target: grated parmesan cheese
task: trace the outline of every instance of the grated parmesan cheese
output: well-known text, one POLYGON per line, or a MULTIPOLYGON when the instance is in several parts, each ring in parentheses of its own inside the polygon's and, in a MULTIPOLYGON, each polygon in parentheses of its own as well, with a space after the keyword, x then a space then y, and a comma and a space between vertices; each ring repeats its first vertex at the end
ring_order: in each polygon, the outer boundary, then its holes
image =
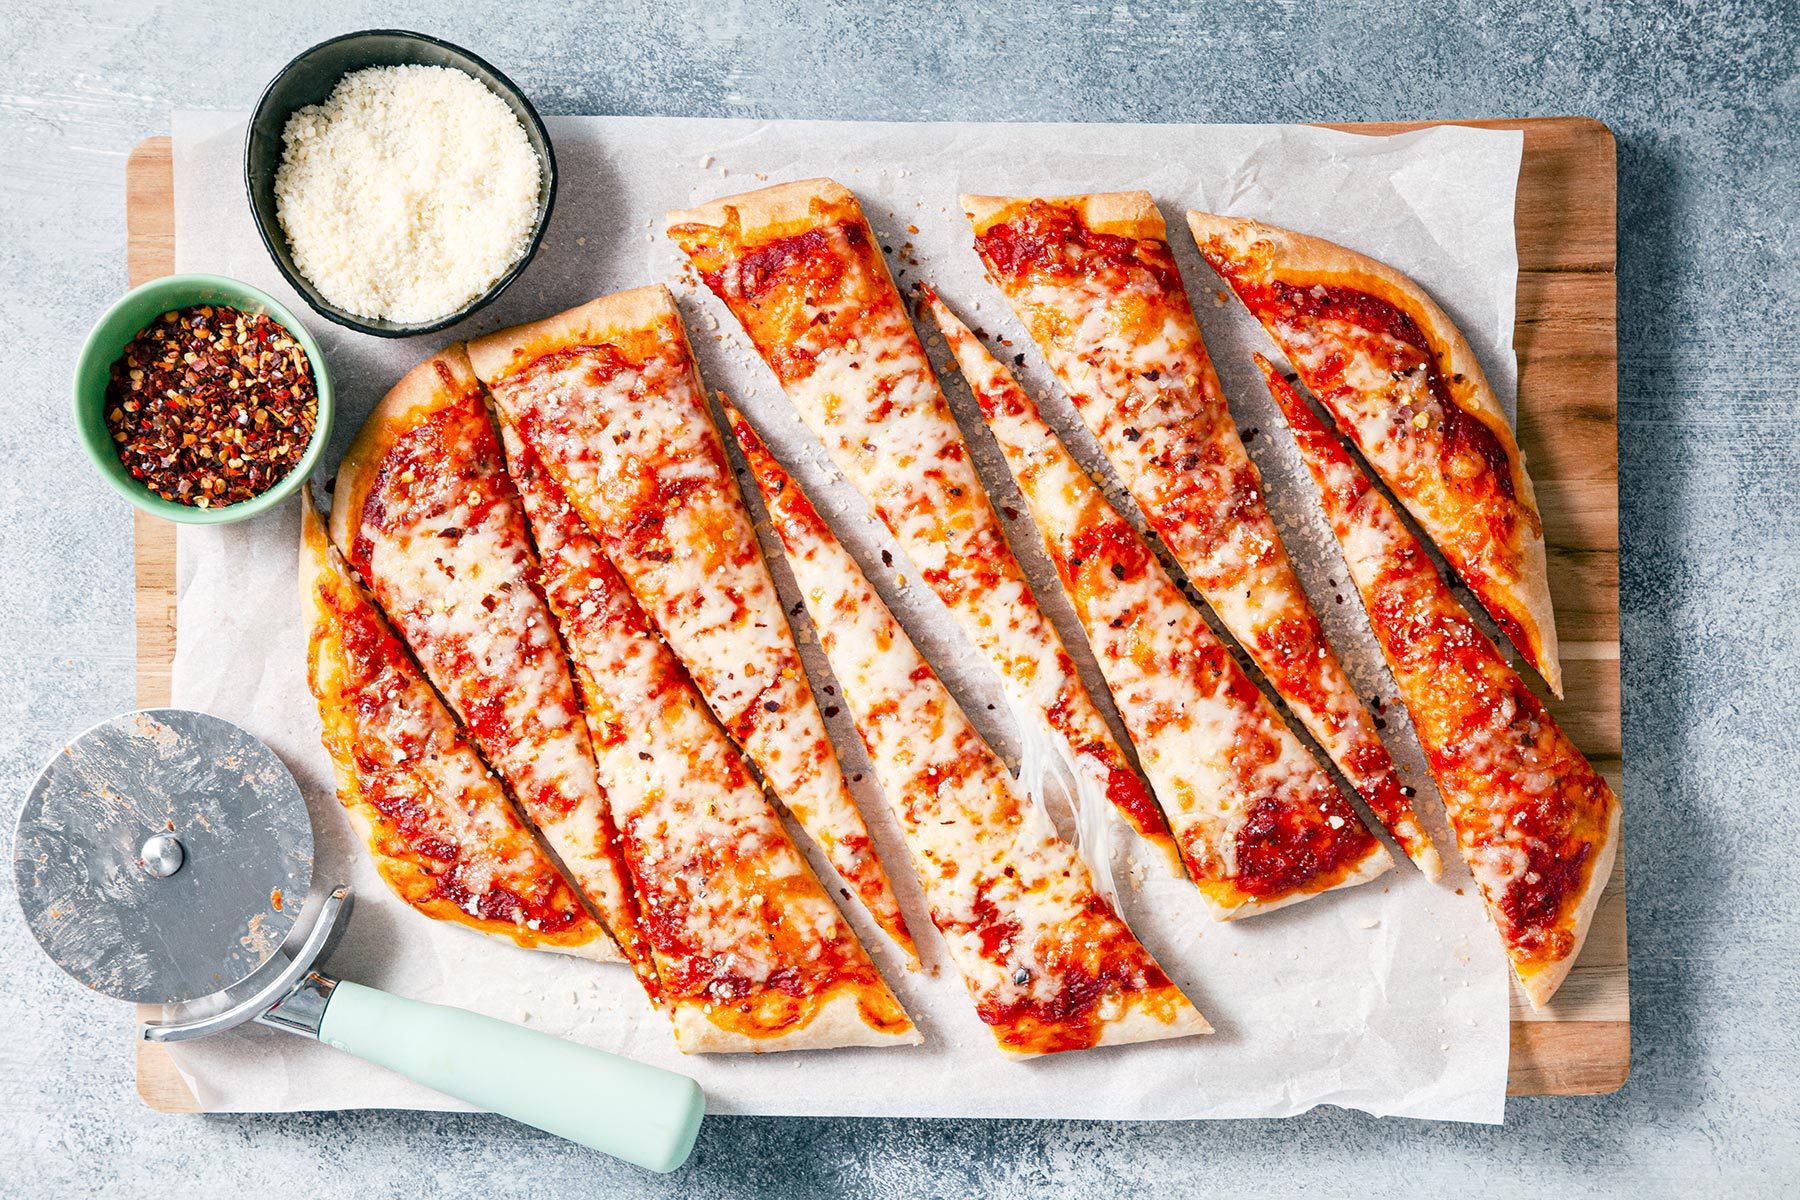
POLYGON ((299 109, 283 130, 284 152, 275 183, 277 213, 298 269, 330 303, 358 316, 412 324, 448 316, 484 293, 526 253, 535 223, 540 191, 540 164, 518 119, 502 99, 473 77, 453 68, 406 65, 368 68, 344 76, 324 103, 299 109))

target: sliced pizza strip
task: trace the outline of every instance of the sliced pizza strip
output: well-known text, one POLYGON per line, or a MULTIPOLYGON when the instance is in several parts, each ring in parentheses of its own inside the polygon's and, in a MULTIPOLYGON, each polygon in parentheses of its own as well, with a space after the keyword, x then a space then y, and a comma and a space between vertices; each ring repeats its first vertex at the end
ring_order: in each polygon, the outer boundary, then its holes
POLYGON ((1057 198, 962 197, 986 271, 1028 330, 1138 505, 1198 591, 1407 854, 1429 872, 1433 856, 1369 713, 1345 674, 1299 581, 1264 502, 1260 475, 1244 449, 1201 338, 1156 206, 1146 191, 1057 198))
POLYGON ((1243 219, 1190 211, 1188 221, 1202 254, 1274 339, 1295 370, 1520 652, 1560 697, 1562 685, 1540 514, 1514 433, 1468 342, 1446 314, 1416 283, 1391 267, 1328 241, 1243 219))
POLYGON ((1072 773, 1083 813, 1092 821, 1113 805, 1136 831, 1175 860, 1178 855, 1165 820, 1097 710, 1015 558, 854 194, 831 180, 788 183, 668 216, 669 234, 691 258, 708 287, 724 301, 840 470, 864 496, 971 640, 997 668, 1025 729, 1042 732, 1072 773))
POLYGON ((509 465, 520 489, 541 557, 543 589, 572 655, 610 808, 679 1045, 687 1052, 767 1051, 918 1043, 920 1036, 792 842, 741 753, 712 716, 674 653, 663 642, 559 485, 510 424, 501 430, 509 465))
POLYGON ((1165 974, 1095 886, 1089 869, 1072 847, 1058 838, 1044 810, 1019 792, 1005 766, 979 736, 848 554, 742 417, 730 412, 729 421, 746 455, 889 804, 900 826, 939 931, 981 1018, 1005 1053, 1023 1056, 1208 1033, 1212 1028, 1165 974))
POLYGON ((533 579, 536 568, 519 498, 508 476, 495 428, 463 347, 459 343, 419 364, 384 397, 359 431, 339 469, 331 514, 331 536, 482 752, 611 931, 647 988, 654 985, 594 763, 593 753, 562 645, 533 579))
POLYGON ((531 948, 549 949, 607 961, 619 958, 617 946, 586 909, 520 819, 500 782, 476 752, 377 608, 330 543, 308 491, 303 503, 299 574, 303 616, 309 625, 308 682, 319 707, 325 748, 333 764, 339 798, 383 879, 403 901, 426 916, 469 926, 531 948))
POLYGON ((915 959, 911 938, 860 813, 848 792, 741 494, 728 468, 676 307, 666 288, 650 287, 608 296, 543 321, 489 335, 470 346, 472 362, 505 418, 556 481, 657 627, 686 665, 702 695, 787 807, 890 937, 915 959))
MULTIPOLYGON (((924 300, 943 332, 1033 515, 1195 881, 1216 911, 1227 917, 1265 911, 1373 878, 1391 867, 1392 860, 1349 803, 1165 572, 1151 548, 1115 509, 1056 436, 1015 378, 928 288, 924 300)), ((1441 863, 1423 830, 1408 830, 1429 853, 1428 875, 1441 875, 1441 863)))
POLYGON ((1265 359, 1257 359, 1292 429, 1435 778, 1463 853, 1521 983, 1535 1008, 1546 1005, 1576 960, 1616 855, 1622 819, 1621 803, 1468 613, 1457 603, 1422 546, 1328 428, 1265 359))

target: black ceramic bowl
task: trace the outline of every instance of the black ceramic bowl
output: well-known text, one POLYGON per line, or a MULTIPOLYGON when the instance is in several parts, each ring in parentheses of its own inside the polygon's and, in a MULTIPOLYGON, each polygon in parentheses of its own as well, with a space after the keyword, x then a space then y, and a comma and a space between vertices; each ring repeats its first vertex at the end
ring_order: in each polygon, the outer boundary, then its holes
POLYGON ((508 77, 474 54, 428 35, 398 30, 370 30, 343 35, 314 46, 291 60, 266 87, 255 108, 247 132, 244 162, 245 184, 260 236, 282 274, 316 312, 340 325, 378 337, 404 337, 436 331, 457 323, 493 301, 521 273, 537 252, 548 225, 558 182, 552 146, 539 114, 508 77), (323 102, 346 74, 369 67, 397 65, 443 66, 458 69, 476 78, 502 99, 517 116, 538 159, 541 174, 538 212, 533 233, 525 253, 489 290, 461 309, 429 323, 405 324, 358 316, 329 303, 296 267, 277 214, 274 186, 283 151, 282 132, 290 115, 302 107, 323 102))

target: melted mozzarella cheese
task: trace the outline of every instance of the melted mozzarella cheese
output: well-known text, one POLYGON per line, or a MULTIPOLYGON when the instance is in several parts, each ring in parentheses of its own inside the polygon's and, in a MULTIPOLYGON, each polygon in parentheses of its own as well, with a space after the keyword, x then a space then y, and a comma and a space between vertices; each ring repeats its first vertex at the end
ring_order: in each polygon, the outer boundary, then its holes
POLYGON ((689 670, 706 701, 885 930, 910 952, 904 922, 841 774, 743 500, 730 473, 673 312, 659 320, 660 350, 645 361, 608 372, 603 352, 583 349, 544 359, 493 383, 493 393, 507 420, 554 477, 647 613, 689 670))
POLYGON ((591 747, 577 707, 562 648, 532 577, 535 569, 518 497, 508 477, 487 411, 477 392, 454 393, 445 387, 411 428, 399 432, 383 460, 352 534, 359 569, 400 633, 578 884, 597 907, 629 956, 633 950, 626 886, 609 844, 591 747))
POLYGON ((1210 901, 1226 914, 1247 903, 1274 904, 1348 882, 1361 882, 1388 863, 1386 851, 1366 833, 1353 810, 1171 581, 1140 536, 1113 508, 1041 417, 1030 397, 960 321, 933 296, 930 304, 1055 560, 1128 730, 1197 883, 1210 901), (1237 887, 1239 836, 1258 805, 1271 802, 1303 829, 1330 825, 1349 850, 1347 863, 1321 863, 1321 873, 1269 891, 1252 881, 1253 891, 1237 887))
POLYGON ((1259 476, 1244 449, 1179 282, 1145 272, 1124 287, 1109 278, 1079 271, 1048 277, 995 278, 1148 521, 1206 601, 1335 763, 1413 857, 1432 871, 1437 858, 1414 815, 1370 717, 1325 637, 1264 504, 1259 476))
POLYGON ((747 440, 745 448, 826 653, 866 745, 878 781, 900 825, 938 929, 979 1011, 1003 1049, 1022 1054, 1035 1048, 1016 1015, 1027 1012, 1070 1027, 1066 1035, 1085 1045, 1105 1040, 1106 1026, 1156 994, 1169 1013, 1149 1037, 1174 1037, 1205 1031, 1206 1026, 1099 894, 1086 864, 1056 833, 1044 811, 1017 790, 1003 763, 986 746, 853 561, 764 448, 747 440), (1084 985, 1071 971, 1071 946, 1077 957, 1108 960, 1120 971, 1074 1010, 1063 1007, 1084 985))
POLYGON ((523 945, 567 949, 604 944, 605 937, 517 817, 501 785, 470 744, 318 528, 307 536, 310 634, 309 683, 320 705, 325 744, 340 779, 339 797, 364 828, 382 875, 405 901, 434 917, 450 904, 479 929, 504 934, 523 945))
POLYGON ((584 680, 599 768, 642 902, 650 913, 651 942, 671 1003, 701 1008, 742 999, 741 988, 766 989, 773 983, 828 991, 841 981, 833 965, 845 957, 872 974, 865 954, 791 842, 737 749, 711 716, 672 651, 652 632, 631 594, 564 496, 511 428, 505 429, 508 455, 530 513, 544 565, 545 585, 584 680))
MULTIPOLYGON (((1053 625, 1038 604, 999 524, 949 408, 865 222, 824 223, 806 236, 823 236, 832 281, 807 294, 805 331, 773 345, 767 327, 755 321, 743 322, 762 356, 777 367, 784 390, 838 468, 866 499, 969 638, 997 670, 1026 748, 1047 748, 1073 787, 1083 851, 1110 889, 1109 819, 1119 787, 1143 799, 1141 808, 1121 808, 1135 829, 1167 847, 1169 839, 1110 730, 1084 689, 1053 625)), ((720 281, 721 296, 742 319, 745 301, 735 275, 720 281)))

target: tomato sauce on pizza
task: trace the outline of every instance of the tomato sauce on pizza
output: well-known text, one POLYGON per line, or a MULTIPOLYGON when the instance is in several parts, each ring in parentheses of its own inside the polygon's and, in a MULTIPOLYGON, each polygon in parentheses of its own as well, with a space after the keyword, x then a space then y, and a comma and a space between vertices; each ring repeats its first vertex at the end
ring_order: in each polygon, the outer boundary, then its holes
POLYGON ((831 180, 808 180, 716 201, 698 210, 669 215, 669 234, 689 256, 703 281, 725 303, 837 466, 862 494, 976 647, 994 664, 1022 721, 1045 729, 1076 784, 1078 804, 1091 812, 1114 808, 1141 835, 1175 858, 1166 822, 1088 695, 1053 625, 1043 613, 1007 540, 854 194, 831 180))
POLYGON ((1060 198, 962 197, 986 271, 1033 338, 1148 521, 1205 600, 1415 863, 1431 874, 1439 861, 1404 792, 1369 714, 1347 678, 1297 577, 1264 502, 1261 479, 1241 442, 1193 316, 1161 219, 1147 192, 1060 198))
POLYGON ((1048 426, 1024 388, 928 288, 924 301, 943 332, 1032 513, 1195 881, 1217 912, 1227 916, 1263 911, 1374 877, 1392 866, 1390 858, 1337 788, 1174 584, 1141 536, 1117 512, 1048 426))
POLYGON ((1423 547, 1324 424, 1265 359, 1258 358, 1270 388, 1292 428, 1446 805, 1457 840, 1518 976, 1535 1008, 1546 1004, 1574 962, 1615 855, 1622 813, 1617 797, 1451 593, 1423 547))
POLYGON ((1280 347, 1299 376, 1439 549, 1514 645, 1560 696, 1561 682, 1552 608, 1547 586, 1542 526, 1531 484, 1511 429, 1465 338, 1417 284, 1386 265, 1323 240, 1244 220, 1190 212, 1189 219, 1202 254, 1280 347))
POLYGON ((1005 766, 981 739, 840 543, 745 421, 733 412, 728 421, 748 460, 889 805, 898 821, 933 917, 980 1017, 1006 1054, 1025 1056, 1210 1032, 1210 1028, 1094 886, 1091 872, 1073 848, 1057 837, 1044 809, 1019 791, 1005 766))

